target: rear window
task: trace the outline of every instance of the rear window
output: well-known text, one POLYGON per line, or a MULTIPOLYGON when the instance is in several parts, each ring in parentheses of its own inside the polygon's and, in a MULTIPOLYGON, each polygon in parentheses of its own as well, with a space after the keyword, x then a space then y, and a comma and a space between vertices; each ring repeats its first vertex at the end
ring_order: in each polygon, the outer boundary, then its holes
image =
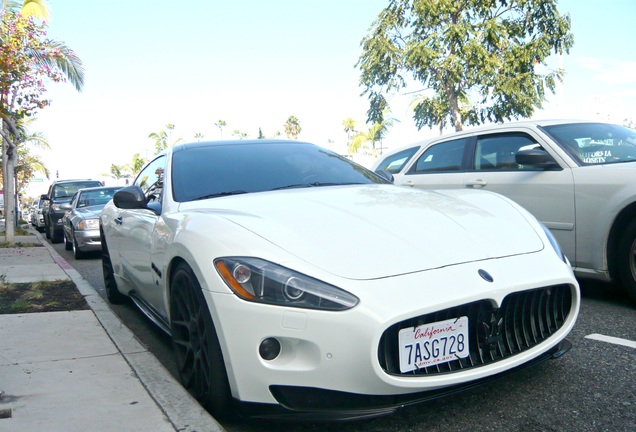
POLYGON ((541 127, 567 152, 582 165, 594 165, 629 162, 636 161, 636 131, 623 126, 600 123, 581 123, 577 124, 566 124, 545 126, 541 127))

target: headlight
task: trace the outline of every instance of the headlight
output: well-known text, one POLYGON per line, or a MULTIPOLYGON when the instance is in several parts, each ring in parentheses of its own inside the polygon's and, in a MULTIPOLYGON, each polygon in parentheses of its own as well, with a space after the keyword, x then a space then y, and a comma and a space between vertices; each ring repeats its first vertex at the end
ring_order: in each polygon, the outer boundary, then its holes
POLYGON ((541 223, 540 224, 544 231, 552 247, 562 261, 569 265, 571 265, 570 264, 567 258, 562 251, 558 242, 554 236, 551 232, 546 226, 541 223))
POLYGON ((81 230, 90 230, 99 229, 99 220, 97 219, 86 219, 88 220, 83 220, 78 223, 78 229, 81 230))
POLYGON ((237 296, 245 300, 275 305, 324 310, 345 310, 353 307, 360 301, 357 297, 336 287, 270 262, 255 258, 233 258, 220 258, 215 260, 214 264, 221 277, 237 296))

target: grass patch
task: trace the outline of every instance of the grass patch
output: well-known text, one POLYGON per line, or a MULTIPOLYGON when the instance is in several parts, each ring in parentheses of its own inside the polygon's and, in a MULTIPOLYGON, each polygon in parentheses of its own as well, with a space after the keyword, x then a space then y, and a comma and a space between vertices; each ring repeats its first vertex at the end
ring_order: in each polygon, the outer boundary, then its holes
POLYGON ((33 283, 7 283, 0 280, 0 314, 12 314, 42 312, 84 310, 89 309, 84 297, 80 294, 75 285, 72 281, 63 280, 49 282, 45 281, 33 283))
MULTIPOLYGON (((14 229, 14 233, 16 236, 20 236, 33 235, 33 234, 30 230, 22 228, 23 227, 15 227, 14 229)), ((0 230, 0 235, 4 236, 6 233, 6 231, 2 230, 1 232, 0 230)))
POLYGON ((10 243, 5 241, 1 241, 3 242, 0 242, 0 248, 15 248, 34 247, 44 247, 41 243, 21 242, 10 243))

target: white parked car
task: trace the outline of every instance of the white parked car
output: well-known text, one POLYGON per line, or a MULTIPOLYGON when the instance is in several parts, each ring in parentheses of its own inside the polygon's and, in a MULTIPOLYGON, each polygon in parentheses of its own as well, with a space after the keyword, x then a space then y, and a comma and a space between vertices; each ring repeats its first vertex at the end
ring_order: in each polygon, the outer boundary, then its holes
POLYGON ((393 174, 395 184, 424 189, 441 189, 452 188, 486 190, 503 194, 526 208, 553 232, 573 266, 578 277, 620 281, 632 297, 636 298, 636 131, 622 126, 602 123, 574 121, 526 121, 477 128, 424 141, 395 151, 379 159, 372 169, 379 171, 385 170, 393 174))
POLYGON ((301 416, 341 419, 363 418, 391 413, 399 407, 484 381, 503 373, 563 354, 571 346, 565 338, 576 322, 581 296, 571 268, 549 231, 519 205, 498 194, 470 191, 422 191, 396 187, 380 176, 322 147, 294 141, 238 141, 176 145, 150 162, 130 186, 117 191, 100 215, 103 272, 107 296, 113 303, 131 299, 172 338, 182 384, 216 417, 238 413, 271 418, 301 416))

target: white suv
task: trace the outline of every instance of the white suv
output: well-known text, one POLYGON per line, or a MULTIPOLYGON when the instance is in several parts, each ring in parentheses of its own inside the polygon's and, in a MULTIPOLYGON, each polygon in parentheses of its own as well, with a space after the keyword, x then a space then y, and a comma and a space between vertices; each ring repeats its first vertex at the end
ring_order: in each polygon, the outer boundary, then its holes
POLYGON ((390 153, 377 161, 372 169, 393 173, 395 184, 428 189, 459 188, 483 189, 500 193, 516 201, 531 212, 554 233, 571 262, 578 276, 603 280, 620 280, 631 296, 636 300, 636 130, 611 124, 575 121, 526 121, 477 128, 421 142, 390 153))

